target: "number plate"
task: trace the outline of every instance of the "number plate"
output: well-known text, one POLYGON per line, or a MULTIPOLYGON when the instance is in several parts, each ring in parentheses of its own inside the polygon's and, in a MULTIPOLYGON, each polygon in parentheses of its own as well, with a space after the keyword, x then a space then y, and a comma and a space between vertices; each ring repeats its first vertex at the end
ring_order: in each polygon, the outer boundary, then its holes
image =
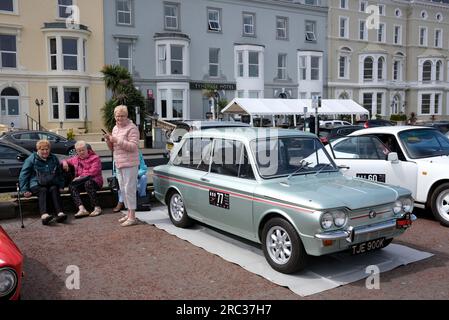
POLYGON ((354 245, 352 247, 352 254, 355 255, 360 254, 378 249, 383 248, 385 242, 385 238, 380 238, 378 239, 372 240, 354 245))
POLYGON ((229 194, 220 192, 213 190, 209 190, 209 201, 210 205, 211 205, 226 209, 229 209, 230 204, 229 199, 229 194))
POLYGON ((357 173, 356 176, 357 177, 373 181, 380 182, 386 182, 386 178, 385 174, 364 173, 363 173, 357 173))

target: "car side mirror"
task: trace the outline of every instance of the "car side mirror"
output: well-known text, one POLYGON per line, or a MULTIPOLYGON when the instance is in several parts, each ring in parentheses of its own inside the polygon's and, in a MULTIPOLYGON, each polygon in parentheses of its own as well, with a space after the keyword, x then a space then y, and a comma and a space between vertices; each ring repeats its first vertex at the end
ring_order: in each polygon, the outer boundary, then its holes
POLYGON ((394 163, 398 163, 399 162, 398 155, 396 152, 390 152, 387 156, 387 160, 390 162, 394 163))
POLYGON ((55 140, 57 143, 61 141, 61 140, 58 136, 55 140))
POLYGON ((25 161, 25 160, 27 157, 27 155, 22 153, 19 153, 16 158, 17 158, 18 161, 25 161))

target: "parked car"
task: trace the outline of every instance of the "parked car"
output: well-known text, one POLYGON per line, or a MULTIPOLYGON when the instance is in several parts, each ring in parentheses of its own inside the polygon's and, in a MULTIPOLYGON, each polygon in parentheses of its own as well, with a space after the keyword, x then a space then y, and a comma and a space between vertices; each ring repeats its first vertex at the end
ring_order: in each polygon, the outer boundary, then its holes
POLYGON ((436 129, 426 127, 404 126, 396 127, 380 127, 355 131, 347 137, 341 138, 332 142, 326 147, 338 165, 346 167, 343 174, 353 177, 359 177, 403 187, 411 190, 416 207, 431 209, 435 217, 445 226, 449 226, 449 139, 436 129))
POLYGON ((376 119, 374 120, 366 120, 356 121, 355 125, 361 125, 365 128, 379 127, 384 126, 395 126, 396 124, 396 123, 391 121, 380 119, 376 119))
POLYGON ((353 132, 365 128, 362 126, 354 126, 350 125, 352 126, 343 126, 330 129, 327 129, 321 128, 319 133, 320 139, 321 142, 325 145, 331 141, 348 135, 353 132))
POLYGON ((16 190, 16 185, 24 161, 31 153, 31 152, 19 146, 15 145, 3 140, 0 140, 0 192, 3 192, 16 190))
POLYGON ((0 300, 18 300, 20 297, 21 287, 23 275, 23 255, 19 249, 1 226, 0 227, 0 300))
POLYGON ((169 138, 166 143, 166 149, 170 155, 172 148, 179 143, 184 135, 185 134, 190 131, 203 130, 217 128, 237 128, 250 127, 250 125, 242 122, 232 121, 224 121, 202 120, 185 120, 177 123, 177 127, 170 134, 169 138))
POLYGON ((449 122, 447 121, 437 121, 433 122, 423 122, 418 125, 421 126, 425 126, 432 127, 438 130, 444 134, 448 132, 449 132, 449 122))
POLYGON ((54 133, 45 131, 23 130, 16 131, 6 132, 0 136, 0 140, 10 142, 20 146, 32 152, 36 150, 36 145, 37 141, 44 139, 50 141, 51 145, 51 149, 52 153, 59 154, 67 155, 71 156, 76 154, 74 146, 77 141, 69 140, 61 136, 54 133))
POLYGON ((169 217, 175 226, 186 228, 196 220, 233 234, 261 244, 266 259, 273 269, 285 273, 292 273, 305 268, 308 255, 317 256, 348 250, 355 254, 385 247, 397 236, 403 233, 416 217, 409 213, 414 209, 410 191, 400 187, 388 187, 360 179, 349 179, 343 176, 315 135, 294 130, 255 128, 241 128, 233 132, 222 129, 191 132, 185 135, 179 145, 174 149, 168 164, 154 168, 154 188, 157 199, 168 206, 169 217))
POLYGON ((340 126, 349 126, 353 125, 349 122, 340 120, 320 120, 319 124, 320 128, 332 128, 340 126))

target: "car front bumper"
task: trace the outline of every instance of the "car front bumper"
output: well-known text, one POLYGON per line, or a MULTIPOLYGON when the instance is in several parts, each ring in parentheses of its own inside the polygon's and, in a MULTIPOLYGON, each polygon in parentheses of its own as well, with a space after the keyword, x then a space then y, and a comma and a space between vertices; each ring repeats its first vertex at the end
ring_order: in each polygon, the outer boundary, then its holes
MULTIPOLYGON (((349 243, 353 243, 355 239, 359 238, 362 236, 376 232, 388 231, 397 228, 397 221, 401 219, 393 219, 386 221, 366 226, 353 228, 352 226, 344 230, 340 230, 321 233, 315 234, 315 238, 321 240, 340 240, 345 239, 349 243)), ((410 219, 412 222, 417 220, 416 216, 410 213, 410 219)))

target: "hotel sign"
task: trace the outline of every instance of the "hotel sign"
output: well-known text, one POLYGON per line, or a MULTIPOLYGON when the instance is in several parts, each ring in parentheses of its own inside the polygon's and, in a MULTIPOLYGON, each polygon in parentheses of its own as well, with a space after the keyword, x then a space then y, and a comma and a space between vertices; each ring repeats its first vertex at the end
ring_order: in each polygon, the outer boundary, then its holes
POLYGON ((190 82, 190 89, 193 90, 236 90, 236 84, 234 83, 217 83, 197 82, 190 82))

